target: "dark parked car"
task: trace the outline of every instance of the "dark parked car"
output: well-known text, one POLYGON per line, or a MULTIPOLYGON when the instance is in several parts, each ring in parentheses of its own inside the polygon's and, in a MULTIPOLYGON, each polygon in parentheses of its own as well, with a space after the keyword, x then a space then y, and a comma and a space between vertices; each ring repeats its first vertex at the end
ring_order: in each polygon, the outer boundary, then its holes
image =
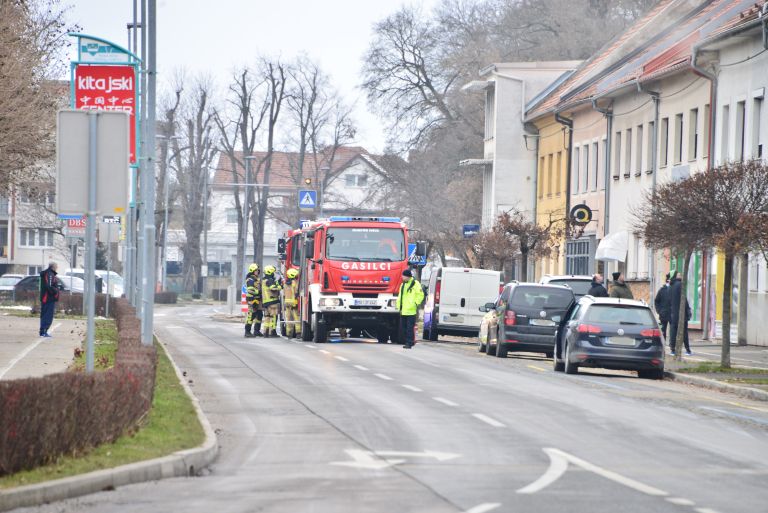
POLYGON ((519 283, 515 282, 505 285, 500 296, 495 303, 488 303, 480 308, 487 313, 482 322, 480 329, 480 351, 503 358, 510 351, 542 352, 551 358, 554 347, 554 333, 567 311, 575 301, 574 293, 570 288, 558 285, 546 285, 531 283, 519 283))
POLYGON ((568 286, 572 289, 577 300, 588 293, 592 285, 592 276, 582 275, 546 275, 541 278, 540 282, 541 284, 562 285, 568 286))
POLYGON ((39 281, 39 275, 28 275, 23 278, 17 282, 14 288, 16 292, 31 292, 40 290, 39 281))
POLYGON ((651 309, 644 302, 613 298, 595 298, 591 296, 584 296, 570 310, 557 331, 554 359, 554 371, 564 371, 569 374, 575 374, 580 367, 590 367, 625 370, 637 370, 640 378, 659 379, 663 378, 664 368, 664 349, 659 328, 651 309))

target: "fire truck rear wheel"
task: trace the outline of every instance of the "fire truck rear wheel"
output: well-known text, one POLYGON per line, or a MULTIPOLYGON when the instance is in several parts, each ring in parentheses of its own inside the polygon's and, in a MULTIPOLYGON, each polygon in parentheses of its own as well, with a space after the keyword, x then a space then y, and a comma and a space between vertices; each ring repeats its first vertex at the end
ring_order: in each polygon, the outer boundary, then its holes
POLYGON ((312 341, 313 335, 311 329, 311 323, 304 321, 302 321, 301 326, 301 337, 302 341, 307 342, 312 341))

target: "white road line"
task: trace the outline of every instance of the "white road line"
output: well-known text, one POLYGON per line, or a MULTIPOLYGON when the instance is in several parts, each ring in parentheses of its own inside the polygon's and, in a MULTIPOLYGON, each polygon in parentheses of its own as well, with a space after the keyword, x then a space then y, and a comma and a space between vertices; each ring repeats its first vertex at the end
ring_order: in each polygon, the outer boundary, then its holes
POLYGON ((621 475, 615 472, 605 469, 557 449, 552 448, 543 450, 557 454, 566 458, 572 463, 584 469, 597 474, 605 478, 651 496, 669 496, 668 492, 659 489, 634 480, 621 475))
POLYGON ((168 326, 164 326, 165 329, 179 329, 183 328, 183 326, 175 325, 170 325, 168 326))
POLYGON ((310 349, 315 349, 317 348, 313 345, 309 344, 304 344, 304 347, 306 347, 310 349))
POLYGON ((326 354, 330 354, 332 353, 326 350, 320 349, 319 352, 326 354))
POLYGON ((362 371, 366 371, 370 370, 368 368, 361 365, 354 365, 354 367, 362 371))
POLYGON ((392 380, 394 379, 384 374, 376 373, 377 374, 373 374, 383 380, 392 380))
POLYGON ((683 506, 694 506, 695 504, 694 502, 688 499, 683 498, 671 497, 664 499, 673 504, 683 506))
POLYGON ((483 503, 468 510, 464 513, 486 513, 500 507, 502 503, 483 503))
POLYGON ((444 398, 440 397, 433 397, 433 401, 434 400, 443 404, 454 407, 459 406, 459 404, 444 398))
POLYGON ((697 508, 694 510, 698 513, 719 513, 718 511, 713 509, 707 508, 697 508))
POLYGON ((347 362, 350 361, 346 358, 342 356, 335 356, 335 358, 339 360, 345 362, 347 362))
MULTIPOLYGON (((45 339, 47 338, 41 337, 23 351, 15 358, 10 361, 6 367, 0 369, 0 379, 12 368, 38 346, 43 342, 47 340, 45 339)), ((52 332, 62 324, 58 323, 51 328, 47 331, 52 332)))
POLYGON ((492 418, 480 413, 473 413, 472 416, 483 422, 484 422, 494 427, 505 427, 504 424, 492 418))
POLYGON ((423 390, 415 386, 410 385, 406 384, 403 384, 402 387, 415 392, 422 392, 423 390))
POLYGON ((518 489, 516 493, 523 494, 531 494, 536 493, 553 483, 562 476, 568 467, 568 460, 562 455, 550 450, 544 449, 550 460, 550 464, 546 472, 538 479, 525 487, 518 489))
POLYGON ((154 317, 164 317, 168 315, 165 313, 154 313, 154 317))

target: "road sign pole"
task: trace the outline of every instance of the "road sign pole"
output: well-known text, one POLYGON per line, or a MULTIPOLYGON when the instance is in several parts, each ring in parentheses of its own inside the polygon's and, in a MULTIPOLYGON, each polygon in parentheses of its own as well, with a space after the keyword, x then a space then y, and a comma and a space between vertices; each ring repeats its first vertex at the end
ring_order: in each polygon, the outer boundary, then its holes
POLYGON ((96 221, 97 179, 98 112, 89 112, 89 169, 88 192, 88 206, 86 227, 87 261, 86 277, 87 289, 87 338, 86 361, 86 371, 91 374, 94 370, 94 341, 95 319, 95 286, 94 277, 95 273, 96 221))
POLYGON ((111 264, 111 235, 112 225, 108 223, 107 230, 107 281, 106 298, 105 313, 105 317, 109 318, 109 305, 111 298, 110 284, 111 264))

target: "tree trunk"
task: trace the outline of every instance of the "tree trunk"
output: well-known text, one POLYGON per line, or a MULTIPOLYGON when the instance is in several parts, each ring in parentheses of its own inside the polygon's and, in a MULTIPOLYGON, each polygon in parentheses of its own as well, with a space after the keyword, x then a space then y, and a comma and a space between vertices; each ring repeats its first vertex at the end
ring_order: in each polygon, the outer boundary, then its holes
POLYGON ((520 276, 515 278, 522 282, 528 281, 528 251, 522 251, 520 259, 521 264, 520 267, 520 276))
POLYGON ((739 297, 738 334, 738 346, 747 346, 747 316, 749 293, 748 277, 749 267, 749 255, 746 253, 739 256, 740 267, 739 278, 739 297))
POLYGON ((687 312, 687 279, 690 266, 690 261, 692 253, 689 249, 685 253, 685 258, 683 264, 683 269, 681 279, 681 292, 680 303, 678 311, 678 323, 675 344, 675 359, 679 361, 682 359, 682 349, 684 340, 687 312))
POLYGON ((730 338, 731 314, 733 271, 732 273, 734 256, 730 254, 725 254, 724 285, 722 299, 722 318, 722 339, 721 366, 725 368, 730 368, 730 338))

